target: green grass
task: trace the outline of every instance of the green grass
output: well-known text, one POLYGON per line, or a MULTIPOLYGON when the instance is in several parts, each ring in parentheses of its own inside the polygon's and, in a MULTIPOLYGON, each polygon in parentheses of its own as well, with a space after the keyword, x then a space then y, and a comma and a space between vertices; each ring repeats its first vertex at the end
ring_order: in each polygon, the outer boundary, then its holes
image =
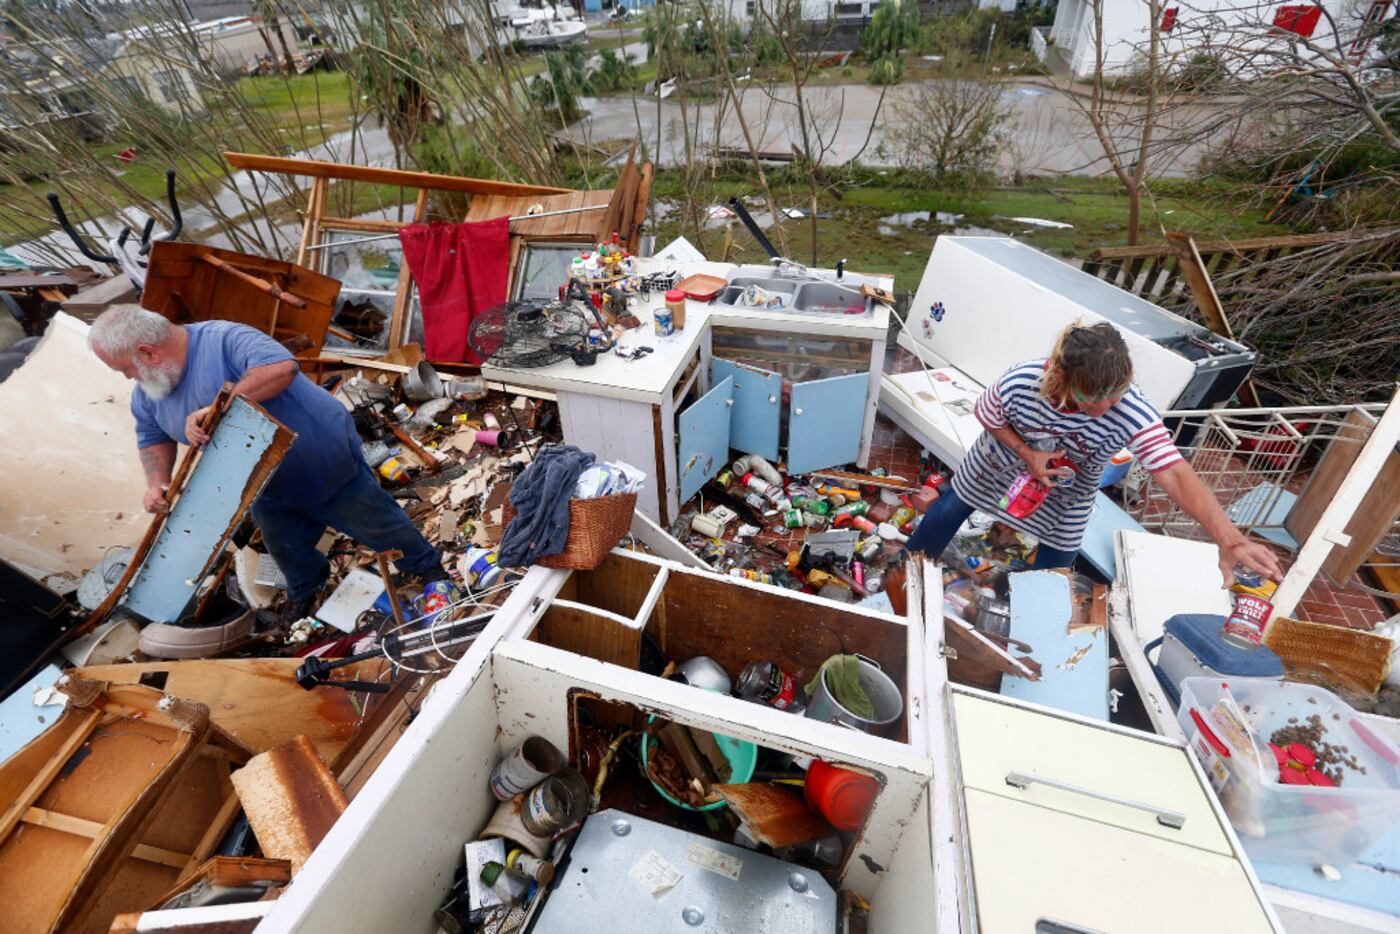
MULTIPOLYGON (((954 227, 974 227, 1011 235, 1054 255, 1082 257, 1098 248, 1126 244, 1127 197, 1115 183, 1103 179, 1057 178, 1030 180, 1025 186, 964 193, 874 184, 846 189, 841 200, 826 194, 819 201, 817 265, 828 266, 845 257, 853 270, 894 274, 897 288, 912 289, 922 274, 936 234, 955 232, 953 227, 919 222, 911 226, 888 224, 889 233, 879 231, 882 217, 908 212, 929 211, 964 215, 954 227), (1020 215, 1073 224, 1073 229, 1034 229, 1009 219, 1020 215)), ((1194 181, 1161 181, 1154 186, 1155 205, 1144 198, 1142 243, 1162 240, 1159 223, 1168 230, 1187 230, 1202 239, 1282 235, 1292 230, 1263 222, 1264 209, 1233 201, 1221 187, 1194 181)), ((812 260, 810 220, 784 220, 791 257, 807 263, 812 260)), ((765 257, 745 229, 735 222, 733 260, 763 262, 765 257)), ((659 172, 653 191, 655 198, 676 199, 683 193, 678 172, 659 172)), ((757 195, 757 185, 738 180, 717 182, 712 195, 717 202, 734 195, 757 195)), ((808 208, 804 190, 779 184, 774 192, 780 207, 808 208)), ((662 221, 657 239, 661 245, 681 231, 678 217, 662 221)), ((708 229, 702 247, 718 258, 723 232, 718 228, 708 229)))

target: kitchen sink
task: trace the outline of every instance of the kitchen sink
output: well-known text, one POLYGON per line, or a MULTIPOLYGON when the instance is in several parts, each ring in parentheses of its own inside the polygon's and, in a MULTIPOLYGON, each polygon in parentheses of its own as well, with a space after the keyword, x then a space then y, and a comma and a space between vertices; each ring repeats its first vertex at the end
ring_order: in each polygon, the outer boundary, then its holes
POLYGON ((860 280, 847 276, 847 283, 840 284, 815 276, 764 276, 748 274, 742 269, 730 275, 728 286, 716 296, 716 304, 751 308, 755 311, 774 311, 837 315, 867 316, 872 313, 869 303, 859 295, 860 280), (752 285, 777 302, 763 305, 745 305, 741 297, 752 285))

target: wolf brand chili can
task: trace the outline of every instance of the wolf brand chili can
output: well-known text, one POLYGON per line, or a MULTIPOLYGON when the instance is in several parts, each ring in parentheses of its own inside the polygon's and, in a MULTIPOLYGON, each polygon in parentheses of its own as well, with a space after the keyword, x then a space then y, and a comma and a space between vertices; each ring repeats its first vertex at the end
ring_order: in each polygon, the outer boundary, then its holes
POLYGON ((1238 647, 1249 649, 1257 649, 1261 646, 1263 634, 1273 610, 1272 604, 1264 598, 1248 593, 1236 593, 1234 597, 1234 609, 1223 625, 1221 631, 1223 640, 1238 647))

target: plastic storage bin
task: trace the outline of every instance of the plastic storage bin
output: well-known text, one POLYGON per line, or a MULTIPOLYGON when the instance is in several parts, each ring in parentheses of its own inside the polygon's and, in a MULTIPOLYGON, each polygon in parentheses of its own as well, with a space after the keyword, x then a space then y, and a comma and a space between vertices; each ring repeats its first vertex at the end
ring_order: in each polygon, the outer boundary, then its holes
POLYGON ((1182 680, 1179 722, 1215 783, 1220 800, 1249 855, 1255 860, 1344 865, 1355 860, 1400 823, 1400 751, 1354 710, 1323 688, 1265 679, 1192 677, 1182 680), (1343 781, 1339 787, 1293 786, 1278 783, 1278 765, 1266 742, 1281 727, 1307 723, 1313 715, 1320 717, 1324 740, 1354 756, 1360 769, 1342 767, 1343 781), (1257 765, 1247 753, 1240 750, 1212 720, 1211 711, 1223 693, 1224 682, 1250 723, 1259 756, 1257 765), (1211 728, 1206 738, 1201 723, 1211 728), (1215 754, 1223 747, 1230 755, 1215 754))

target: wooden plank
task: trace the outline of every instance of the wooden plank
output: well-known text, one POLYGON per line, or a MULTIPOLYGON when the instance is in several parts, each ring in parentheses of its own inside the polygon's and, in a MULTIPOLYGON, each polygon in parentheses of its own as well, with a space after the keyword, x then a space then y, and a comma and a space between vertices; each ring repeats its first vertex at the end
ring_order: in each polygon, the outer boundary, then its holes
MULTIPOLYGON (((17 797, 13 799, 0 819, 0 841, 4 841, 53 779, 75 753, 87 740, 101 715, 99 710, 92 709, 73 714, 67 727, 68 735, 35 772, 17 797)), ((2 770, 7 772, 24 770, 23 764, 12 759, 9 764, 13 767, 2 770)))
MULTIPOLYGON (((106 825, 97 822, 32 806, 23 813, 22 822, 96 840, 107 830, 106 825)), ((191 856, 162 848, 139 844, 132 849, 131 857, 175 869, 183 869, 189 862, 191 856)))
POLYGON ((77 291, 77 284, 73 279, 65 275, 43 275, 28 273, 20 274, 0 275, 0 290, 21 290, 45 288, 63 289, 64 297, 77 291))
MULTIPOLYGON (((391 318, 388 346, 391 350, 400 346, 406 341, 410 324, 409 317, 414 284, 409 263, 404 261, 401 265, 396 287, 394 303, 391 318)), ((423 223, 426 219, 427 189, 418 191, 411 222, 415 224, 423 223)))
POLYGON ((595 611, 582 605, 556 599, 544 613, 533 634, 536 641, 585 657, 622 666, 634 670, 640 666, 641 629, 623 618, 601 610, 595 611))
POLYGON ((631 231, 627 244, 629 251, 636 253, 639 246, 641 233, 649 205, 655 170, 652 162, 647 162, 642 166, 640 183, 634 198, 635 209, 631 231))
POLYGON ((593 571, 578 571, 573 573, 567 586, 571 586, 573 591, 567 598, 592 607, 596 607, 633 620, 642 609, 660 571, 658 565, 611 552, 593 571))
MULTIPOLYGON (((613 190, 580 190, 559 194, 530 197, 511 197, 492 195, 474 197, 464 219, 469 223, 503 216, 518 217, 525 214, 537 204, 544 213, 608 204, 613 194, 613 190)), ((581 242, 596 242, 599 210, 512 221, 510 230, 512 237, 554 240, 576 238, 581 242)))
MULTIPOLYGON (((1366 561, 1400 516, 1400 452, 1392 449, 1345 527, 1345 534, 1351 538, 1347 545, 1333 547, 1321 567, 1334 582, 1345 585, 1366 561)), ((1301 543, 1311 535, 1355 464, 1377 423, 1376 417, 1359 408, 1348 413, 1338 432, 1338 438, 1332 441, 1285 521, 1285 528, 1301 543)))
POLYGON ((349 164, 268 156, 226 151, 223 158, 236 169, 307 177, 369 182, 415 189, 501 195, 520 197, 561 193, 569 189, 523 184, 349 164))
POLYGON ((777 849, 821 838, 836 832, 834 828, 809 808, 798 790, 791 786, 769 783, 750 782, 743 784, 716 784, 712 789, 722 797, 752 832, 759 842, 777 849))
POLYGON ((186 890, 196 882, 206 882, 212 885, 234 887, 246 886, 262 882, 284 885, 292 880, 291 862, 284 860, 248 857, 214 856, 203 862, 153 902, 151 909, 157 909, 186 890))
POLYGON ((313 180, 308 197, 308 202, 296 261, 297 265, 306 266, 308 253, 307 248, 316 242, 316 235, 317 225, 323 210, 323 200, 328 181, 323 178, 317 178, 313 180))

